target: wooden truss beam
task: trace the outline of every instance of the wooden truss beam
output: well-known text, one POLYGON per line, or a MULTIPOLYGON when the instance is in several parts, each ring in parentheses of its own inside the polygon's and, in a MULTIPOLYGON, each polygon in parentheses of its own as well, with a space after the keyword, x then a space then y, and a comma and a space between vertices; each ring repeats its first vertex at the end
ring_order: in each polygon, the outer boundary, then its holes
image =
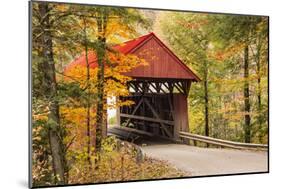
POLYGON ((184 93, 184 89, 181 87, 179 83, 175 83, 174 85, 176 88, 180 93, 184 93))
MULTIPOLYGON (((134 110, 133 109, 132 115, 134 115, 143 102, 143 98, 141 98, 134 110)), ((126 123, 125 127, 127 127, 131 121, 131 119, 130 117, 126 123)))
MULTIPOLYGON (((149 102, 148 100, 144 98, 144 103, 149 107, 152 112, 154 116, 154 118, 155 116, 157 120, 161 120, 158 114, 153 107, 149 102)), ((173 137, 171 132, 167 129, 163 123, 164 122, 159 122, 161 126, 161 128, 165 131, 168 136, 169 137, 173 137)))
POLYGON ((127 118, 140 120, 153 122, 165 124, 170 125, 174 125, 174 121, 164 120, 157 118, 153 118, 142 116, 128 114, 120 113, 120 116, 123 117, 127 118))
POLYGON ((160 94, 162 93, 164 94, 173 93, 175 87, 175 90, 176 88, 178 92, 186 95, 188 92, 188 90, 190 82, 186 81, 149 81, 143 80, 145 81, 132 81, 128 83, 128 86, 132 88, 134 90, 133 93, 140 93, 144 94, 151 93, 156 93, 160 94))

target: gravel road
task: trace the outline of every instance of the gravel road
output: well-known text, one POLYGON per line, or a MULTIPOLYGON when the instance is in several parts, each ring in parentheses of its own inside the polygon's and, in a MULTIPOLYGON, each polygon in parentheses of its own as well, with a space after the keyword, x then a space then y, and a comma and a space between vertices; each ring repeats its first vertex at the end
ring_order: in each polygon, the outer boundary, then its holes
POLYGON ((193 176, 211 175, 224 174, 243 173, 260 172, 266 172, 268 168, 267 161, 268 161, 267 152, 262 152, 248 151, 227 149, 209 148, 203 148, 191 146, 180 144, 158 144, 154 145, 150 145, 141 147, 146 155, 155 158, 167 161, 176 167, 184 171, 189 172, 193 176))

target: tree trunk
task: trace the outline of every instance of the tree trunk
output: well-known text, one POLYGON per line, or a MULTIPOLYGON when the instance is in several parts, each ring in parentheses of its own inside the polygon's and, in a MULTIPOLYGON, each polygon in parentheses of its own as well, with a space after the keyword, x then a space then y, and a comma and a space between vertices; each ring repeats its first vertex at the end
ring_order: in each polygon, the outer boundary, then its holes
MULTIPOLYGON (((259 127, 258 125, 258 130, 261 131, 262 127, 262 109, 261 92, 261 74, 260 70, 261 64, 260 66, 261 45, 261 41, 260 36, 258 40, 257 51, 256 58, 257 72, 258 80, 257 78, 258 87, 258 91, 257 95, 258 101, 258 121, 259 127)), ((260 142, 262 142, 262 136, 261 132, 259 132, 258 137, 260 142)))
POLYGON ((104 112, 104 68, 105 56, 106 42, 105 33, 107 25, 107 17, 106 13, 101 10, 100 15, 97 19, 98 33, 99 34, 98 39, 98 45, 96 50, 98 63, 97 82, 97 101, 96 122, 96 150, 100 152, 103 135, 103 128, 105 127, 104 122, 103 114, 104 112))
POLYGON ((88 59, 88 44, 87 33, 86 29, 87 27, 85 18, 83 18, 84 26, 84 43, 85 53, 87 73, 87 77, 86 79, 87 83, 86 88, 87 86, 87 116, 86 120, 87 132, 87 145, 88 161, 91 168, 92 163, 91 165, 91 127, 90 129, 91 120, 90 116, 91 116, 90 112, 91 104, 91 95, 90 78, 90 67, 88 59))
POLYGON ((209 108, 208 104, 209 100, 208 91, 208 71, 207 62, 205 62, 204 73, 204 95, 205 105, 204 103, 205 109, 205 136, 209 136, 209 108))
POLYGON ((57 96, 57 84, 56 80, 54 60, 53 55, 53 51, 52 36, 50 31, 51 27, 49 21, 49 8, 47 3, 39 3, 39 10, 41 18, 41 25, 43 33, 41 37, 42 53, 44 58, 40 64, 40 72, 42 72, 43 76, 42 88, 46 98, 49 100, 49 106, 50 112, 48 118, 49 142, 52 155, 52 158, 54 175, 57 176, 55 182, 58 184, 67 184, 67 168, 64 150, 66 149, 63 143, 63 131, 60 125, 59 108, 57 96))
POLYGON ((246 143, 250 143, 251 141, 251 129, 250 120, 251 122, 250 113, 250 104, 249 83, 249 79, 248 81, 249 73, 249 60, 248 62, 249 48, 247 44, 244 49, 244 103, 245 121, 244 129, 245 141, 246 143))
POLYGON ((101 147, 101 143, 105 132, 103 132, 106 126, 104 120, 104 90, 104 65, 105 61, 106 43, 106 39, 105 35, 107 26, 108 12, 104 9, 99 9, 99 14, 97 18, 98 36, 98 46, 96 50, 97 54, 98 64, 97 83, 97 95, 98 99, 97 104, 96 131, 96 151, 100 151, 101 147))
MULTIPOLYGON (((208 66, 206 61, 205 60, 204 67, 204 96, 205 104, 204 102, 205 110, 205 136, 209 136, 209 104, 208 87, 208 66)), ((209 145, 210 144, 206 143, 206 147, 209 147, 209 145)))
POLYGON ((103 107, 104 99, 104 62, 105 40, 103 39, 99 39, 99 44, 100 44, 97 51, 98 57, 98 64, 97 83, 98 81, 97 88, 97 103, 96 122, 96 149, 98 152, 101 148, 102 137, 103 137, 102 133, 104 120, 103 118, 104 106, 103 107))

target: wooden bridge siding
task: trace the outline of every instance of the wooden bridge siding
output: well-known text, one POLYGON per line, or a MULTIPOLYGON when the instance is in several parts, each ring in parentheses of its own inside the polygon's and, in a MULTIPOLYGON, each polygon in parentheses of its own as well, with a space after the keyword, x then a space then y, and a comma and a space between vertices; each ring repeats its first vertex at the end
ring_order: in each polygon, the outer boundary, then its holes
POLYGON ((166 50, 166 48, 155 39, 153 38, 152 38, 136 50, 133 54, 137 55, 137 56, 146 60, 149 64, 148 66, 144 66, 138 67, 134 69, 130 72, 126 73, 126 75, 134 77, 160 78, 170 78, 185 79, 189 79, 192 77, 187 75, 186 71, 187 70, 183 69, 182 65, 177 62, 178 60, 170 53, 166 50))
POLYGON ((174 128, 174 137, 175 139, 179 139, 179 132, 181 131, 188 132, 189 130, 188 120, 187 101, 187 96, 182 94, 173 94, 174 112, 175 120, 174 118, 175 123, 174 128))

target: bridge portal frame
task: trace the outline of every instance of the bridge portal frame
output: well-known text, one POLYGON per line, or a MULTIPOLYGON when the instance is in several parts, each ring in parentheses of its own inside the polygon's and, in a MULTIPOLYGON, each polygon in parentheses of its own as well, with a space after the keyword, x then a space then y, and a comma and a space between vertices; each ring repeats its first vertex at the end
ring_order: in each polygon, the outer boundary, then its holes
POLYGON ((156 136, 175 140, 179 140, 180 132, 189 132, 188 115, 188 97, 191 81, 186 79, 170 79, 140 78, 136 78, 127 84, 130 94, 129 96, 123 97, 118 97, 122 100, 130 100, 134 102, 134 104, 130 106, 124 106, 117 109, 117 124, 120 126, 127 127, 151 133, 156 136))

